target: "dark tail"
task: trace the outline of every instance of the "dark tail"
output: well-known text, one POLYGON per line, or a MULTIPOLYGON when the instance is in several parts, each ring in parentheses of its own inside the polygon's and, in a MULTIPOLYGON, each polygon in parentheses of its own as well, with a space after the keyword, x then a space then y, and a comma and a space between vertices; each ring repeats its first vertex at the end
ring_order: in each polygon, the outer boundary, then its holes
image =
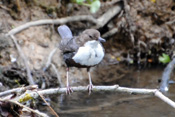
POLYGON ((64 38, 69 39, 73 38, 72 32, 71 31, 68 26, 64 25, 60 26, 59 25, 58 29, 57 29, 62 39, 66 39, 64 38))

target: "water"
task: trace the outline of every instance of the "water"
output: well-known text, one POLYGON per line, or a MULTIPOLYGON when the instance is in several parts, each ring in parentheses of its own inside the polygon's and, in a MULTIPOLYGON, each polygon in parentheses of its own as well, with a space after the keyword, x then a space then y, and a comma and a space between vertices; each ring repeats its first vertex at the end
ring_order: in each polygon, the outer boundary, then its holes
MULTIPOLYGON (((64 94, 59 96, 57 95, 52 98, 51 106, 52 106, 54 110, 58 113, 60 117, 175 117, 175 110, 164 102, 159 99, 160 98, 144 95, 130 95, 128 94, 107 92, 93 93, 89 96, 87 91, 86 95, 85 93, 73 93, 72 95, 68 96, 64 94)), ((147 88, 159 88, 160 83, 158 81, 161 77, 163 70, 162 68, 158 67, 153 67, 155 68, 151 68, 144 70, 139 70, 141 71, 136 70, 132 74, 131 76, 128 76, 128 80, 130 80, 130 78, 134 78, 134 83, 130 82, 130 87, 147 88)), ((170 86, 170 90, 166 95, 174 101, 175 101, 175 88, 174 84, 170 86)), ((127 84, 127 80, 125 79, 123 83, 119 82, 122 84, 127 84)), ((48 112, 50 111, 49 110, 46 106, 48 112)), ((173 76, 172 79, 174 78, 173 76)), ((45 112, 45 107, 44 110, 45 112)))

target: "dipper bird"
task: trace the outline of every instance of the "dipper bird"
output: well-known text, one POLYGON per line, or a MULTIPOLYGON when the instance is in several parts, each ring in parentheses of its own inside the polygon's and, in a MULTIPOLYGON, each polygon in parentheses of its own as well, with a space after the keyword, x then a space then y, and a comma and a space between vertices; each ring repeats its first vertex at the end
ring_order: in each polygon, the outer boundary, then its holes
POLYGON ((101 62, 104 56, 104 49, 101 43, 101 42, 105 42, 106 40, 100 37, 100 32, 94 29, 87 29, 80 34, 79 36, 75 37, 73 37, 72 33, 68 26, 64 25, 58 27, 58 31, 60 35, 62 40, 61 41, 59 47, 63 54, 63 58, 67 66, 67 92, 65 93, 69 94, 74 91, 70 88, 69 81, 69 67, 86 68, 87 68, 87 70, 89 78, 89 83, 88 88, 89 94, 91 93, 93 85, 91 79, 90 68, 94 66, 95 66, 101 62))

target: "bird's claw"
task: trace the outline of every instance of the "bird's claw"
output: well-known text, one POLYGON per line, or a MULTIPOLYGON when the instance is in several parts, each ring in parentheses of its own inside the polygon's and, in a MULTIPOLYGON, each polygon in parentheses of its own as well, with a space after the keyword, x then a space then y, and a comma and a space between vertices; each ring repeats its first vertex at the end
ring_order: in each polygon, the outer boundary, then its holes
POLYGON ((71 87, 69 86, 67 86, 66 94, 71 95, 69 94, 73 93, 73 91, 71 87))
POLYGON ((93 85, 91 84, 89 84, 88 87, 89 96, 91 94, 93 87, 93 85))

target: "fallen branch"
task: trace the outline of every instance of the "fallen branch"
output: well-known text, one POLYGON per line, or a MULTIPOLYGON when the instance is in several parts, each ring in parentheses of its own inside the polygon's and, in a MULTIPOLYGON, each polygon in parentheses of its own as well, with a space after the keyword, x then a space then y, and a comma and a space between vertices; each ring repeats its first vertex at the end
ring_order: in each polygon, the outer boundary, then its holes
POLYGON ((21 32, 21 31, 33 26, 35 26, 47 24, 64 24, 68 22, 81 21, 85 21, 83 20, 88 21, 90 21, 94 23, 95 23, 97 22, 95 18, 94 18, 90 15, 84 15, 80 16, 73 16, 57 19, 45 19, 36 21, 32 21, 22 25, 11 30, 7 33, 7 36, 16 34, 17 33, 21 32))
POLYGON ((26 58, 20 47, 17 42, 17 40, 14 35, 10 35, 10 36, 15 44, 16 48, 17 48, 18 52, 22 59, 24 63, 27 73, 27 78, 29 79, 27 79, 30 85, 34 85, 35 84, 33 78, 31 74, 31 71, 28 65, 27 59, 26 58))
POLYGON ((40 116, 41 117, 49 117, 49 116, 43 113, 38 111, 39 110, 34 110, 16 101, 12 100, 6 100, 0 99, 0 101, 6 101, 17 105, 23 108, 25 108, 31 112, 32 112, 40 116))
POLYGON ((17 27, 9 31, 6 35, 6 36, 15 35, 17 33, 21 32, 21 31, 33 26, 35 26, 47 24, 64 24, 69 22, 82 21, 89 21, 95 24, 96 26, 93 28, 98 28, 102 27, 107 24, 110 20, 120 12, 122 8, 122 5, 118 4, 111 8, 100 17, 97 19, 90 15, 83 15, 77 16, 73 16, 57 19, 45 19, 36 21, 32 21, 17 27))
POLYGON ((133 20, 133 18, 131 16, 130 11, 130 7, 127 0, 123 0, 124 4, 125 16, 126 20, 128 24, 128 31, 130 35, 130 39, 131 39, 133 46, 135 41, 134 35, 133 33, 134 33, 136 28, 135 27, 133 20))
MULTIPOLYGON (((167 97, 162 94, 158 89, 149 89, 137 88, 133 88, 121 87, 117 85, 112 85, 114 86, 93 86, 93 92, 100 92, 104 91, 113 92, 119 92, 124 93, 135 94, 150 95, 155 96, 159 98, 163 101, 165 102, 174 108, 175 108, 175 102, 174 102, 167 97)), ((40 93, 38 94, 44 95, 48 95, 59 94, 66 93, 67 89, 65 88, 51 88, 53 89, 48 89, 37 91, 39 92, 37 93, 33 91, 29 92, 27 92, 19 97, 18 99, 17 97, 17 101, 19 101, 23 100, 27 101, 26 98, 30 99, 33 98, 38 98, 39 95, 37 94, 40 93)), ((85 86, 81 86, 77 87, 72 87, 72 90, 75 92, 87 92, 88 90, 89 89, 85 86)))
POLYGON ((54 110, 47 102, 42 95, 37 92, 38 94, 41 98, 46 104, 54 115, 57 117, 60 117, 58 115, 54 110))
POLYGON ((43 71, 46 71, 51 64, 52 58, 56 51, 57 51, 57 47, 55 47, 50 53, 48 57, 48 59, 46 64, 44 68, 43 67, 43 71))
POLYGON ((17 88, 9 90, 2 92, 0 92, 0 97, 12 94, 16 94, 24 92, 27 90, 31 90, 36 89, 39 87, 36 85, 29 85, 31 86, 17 88))
POLYGON ((61 89, 63 87, 63 83, 62 83, 60 74, 57 69, 55 65, 53 64, 51 64, 52 67, 56 74, 58 81, 58 82, 60 86, 61 89))
POLYGON ((162 92, 167 92, 169 89, 169 82, 171 75, 172 71, 174 70, 175 64, 175 58, 173 58, 173 59, 167 66, 164 70, 162 75, 160 89, 162 92))
POLYGON ((117 33, 118 32, 118 28, 114 28, 102 35, 103 38, 105 38, 109 37, 117 33))
POLYGON ((93 27, 97 29, 102 27, 106 25, 112 18, 118 14, 119 14, 119 13, 122 9, 122 5, 120 4, 118 4, 116 5, 111 8, 100 17, 97 19, 96 25, 97 26, 93 27))
POLYGON ((175 102, 174 102, 167 97, 162 94, 158 89, 155 93, 155 96, 159 98, 163 101, 168 104, 174 108, 175 108, 175 102))

